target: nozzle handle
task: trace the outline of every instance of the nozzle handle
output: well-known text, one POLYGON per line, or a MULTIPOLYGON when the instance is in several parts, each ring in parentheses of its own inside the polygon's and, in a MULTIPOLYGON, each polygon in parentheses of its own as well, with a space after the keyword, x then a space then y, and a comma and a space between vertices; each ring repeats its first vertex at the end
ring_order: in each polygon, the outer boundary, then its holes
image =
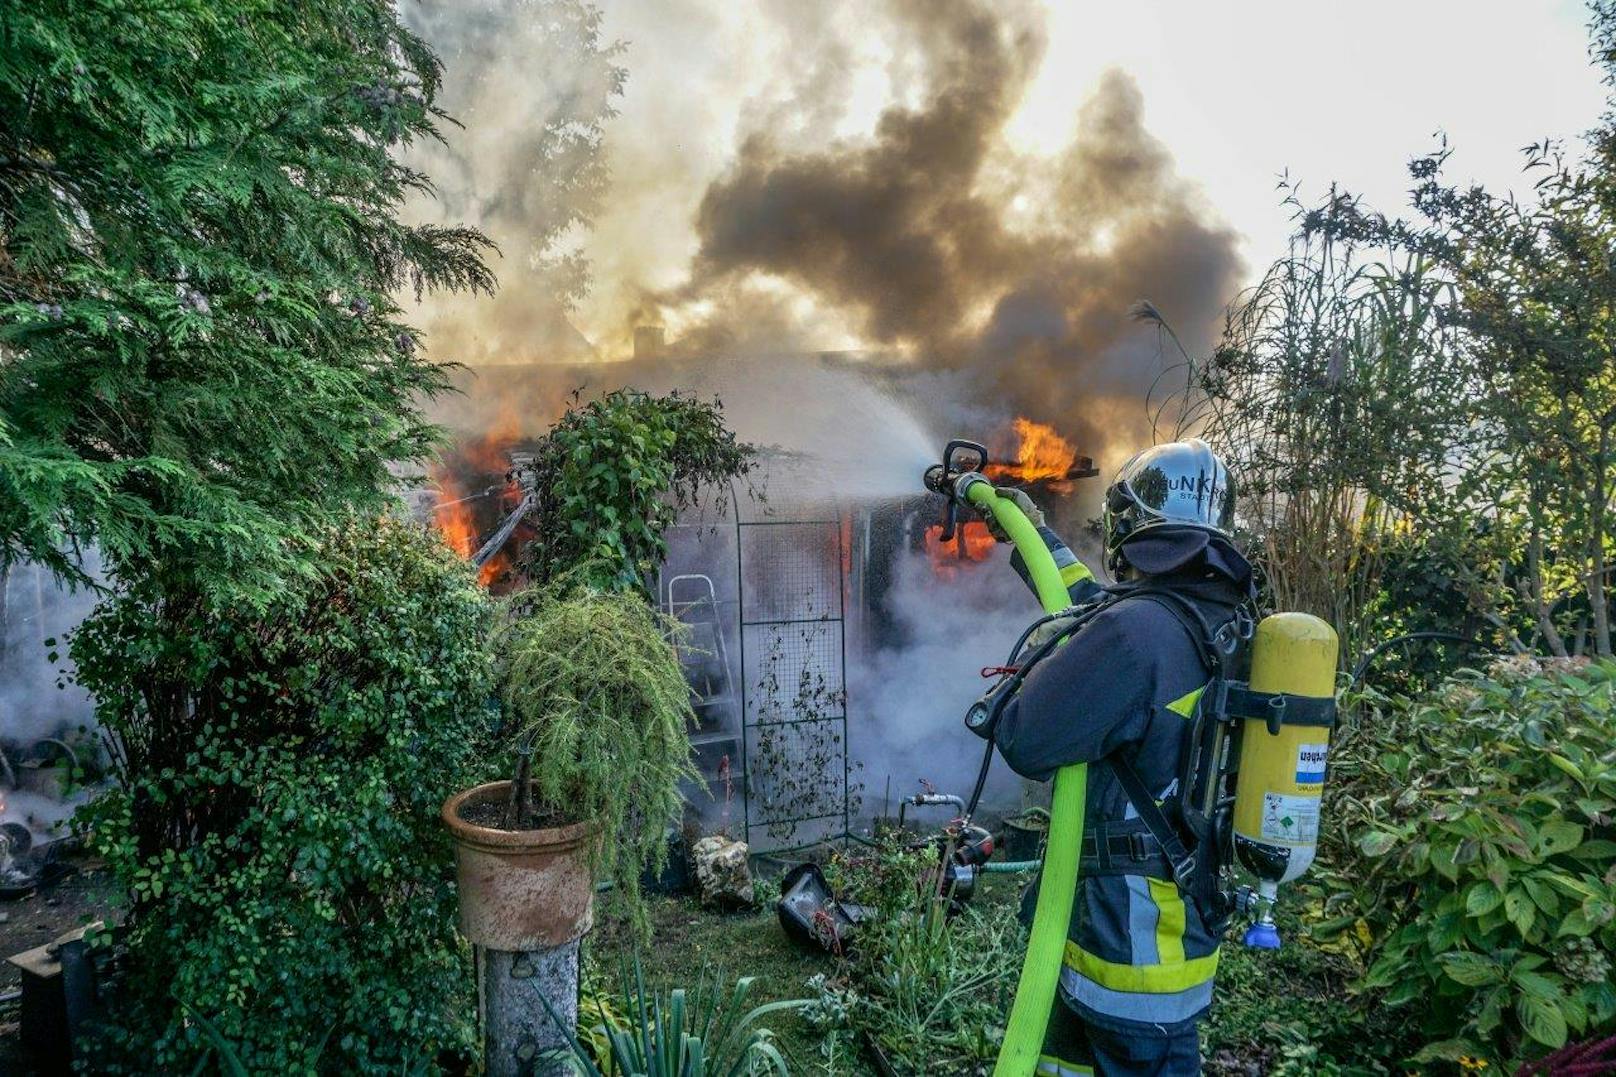
POLYGON ((942 462, 942 469, 946 481, 951 481, 952 477, 965 472, 981 471, 989 462, 988 452, 985 446, 979 443, 964 439, 954 439, 949 441, 945 447, 942 462), (961 465, 955 466, 954 455, 962 450, 974 454, 977 459, 968 466, 961 465))
POLYGON ((927 468, 923 476, 923 484, 929 490, 947 497, 941 541, 948 542, 954 538, 957 524, 957 516, 955 480, 963 474, 974 473, 987 465, 988 455, 986 447, 978 443, 964 439, 953 439, 946 444, 941 463, 927 468), (969 467, 955 465, 955 455, 962 452, 975 456, 969 467))

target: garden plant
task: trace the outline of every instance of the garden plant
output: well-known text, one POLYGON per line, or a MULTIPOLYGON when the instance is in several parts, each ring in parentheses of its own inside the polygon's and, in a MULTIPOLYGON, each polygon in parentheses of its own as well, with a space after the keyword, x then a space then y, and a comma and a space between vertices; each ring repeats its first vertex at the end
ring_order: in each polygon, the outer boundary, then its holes
POLYGON ((702 1077, 721 1074, 752 1077, 788 1077, 790 1070, 769 1029, 760 1022, 771 1014, 800 1009, 807 1000, 779 1000, 747 1008, 756 979, 742 976, 727 987, 721 971, 706 972, 695 988, 648 989, 639 957, 629 958, 622 958, 615 992, 609 995, 596 984, 586 987, 579 1011, 588 1029, 571 1040, 569 1062, 575 1072, 591 1077, 702 1077))
POLYGON ((114 1011, 96 1060, 100 1071, 185 1071, 221 1037, 251 1072, 397 1072, 400 1066, 473 1056, 473 997, 453 917, 455 893, 437 807, 480 766, 488 732, 490 602, 467 569, 432 533, 396 520, 359 517, 324 536, 315 547, 332 568, 264 610, 196 618, 178 632, 159 594, 135 589, 101 606, 73 641, 80 679, 98 697, 98 716, 119 747, 119 783, 88 806, 80 822, 136 911, 107 941, 123 958, 114 1011), (156 679, 178 697, 156 708, 143 686, 156 679))
POLYGON ((1419 1030, 1415 1063, 1476 1058, 1511 1067, 1608 1025, 1616 1014, 1616 687, 1616 664, 1516 657, 1498 660, 1485 672, 1460 672, 1430 695, 1415 698, 1367 693, 1358 703, 1357 719, 1337 747, 1329 813, 1333 836, 1329 859, 1341 909, 1366 921, 1376 940, 1362 984, 1419 1030))
POLYGON ((666 829, 683 817, 682 781, 697 777, 690 764, 690 730, 694 723, 689 688, 670 638, 680 627, 656 612, 638 592, 604 589, 590 580, 601 574, 582 569, 576 575, 514 595, 493 640, 503 724, 501 735, 513 776, 509 798, 496 825, 513 831, 585 821, 599 828, 590 861, 601 878, 613 882, 612 902, 643 922, 639 879, 644 870, 660 871, 667 857, 666 829))

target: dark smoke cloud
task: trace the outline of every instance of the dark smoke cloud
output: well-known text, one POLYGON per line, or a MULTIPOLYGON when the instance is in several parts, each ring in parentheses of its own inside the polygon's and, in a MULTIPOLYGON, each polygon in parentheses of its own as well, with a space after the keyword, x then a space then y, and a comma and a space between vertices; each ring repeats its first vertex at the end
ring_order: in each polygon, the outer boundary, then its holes
POLYGON ((980 2, 940 5, 894 0, 893 9, 907 38, 919 46, 927 89, 920 104, 888 107, 868 140, 807 151, 788 149, 767 129, 745 135, 731 169, 707 188, 695 219, 700 245, 687 283, 655 297, 673 320, 695 303, 710 311, 680 341, 683 351, 745 351, 764 332, 792 331, 789 297, 759 283, 781 281, 839 311, 868 344, 897 350, 918 363, 967 371, 977 392, 998 396, 1018 411, 1099 437, 1085 410, 1092 397, 1138 396, 1160 372, 1155 336, 1128 319, 1135 302, 1148 297, 1193 348, 1207 344, 1241 270, 1233 231, 1209 220, 1193 187, 1176 175, 1170 153, 1144 127, 1142 97, 1131 77, 1111 70, 1079 115, 1070 147, 1056 160, 1016 159, 1003 134, 1045 54, 1038 18, 1024 5, 980 2))
MULTIPOLYGON (((1241 273, 1234 232, 1218 222, 1145 126, 1144 101, 1129 75, 1108 71, 1075 117, 1066 147, 1053 155, 1017 152, 1006 132, 1049 54, 1041 6, 1032 0, 823 0, 762 0, 739 21, 696 0, 620 0, 615 29, 593 24, 581 0, 424 0, 405 9, 448 63, 444 104, 467 123, 422 162, 445 196, 435 214, 482 225, 503 246, 502 291, 494 300, 440 299, 422 313, 433 355, 476 365, 589 361, 622 357, 636 325, 664 323, 676 354, 733 358, 860 347, 911 372, 946 372, 955 403, 934 415, 952 427, 961 399, 993 403, 1000 423, 1015 411, 1054 425, 1107 465, 1151 436, 1140 399, 1167 363, 1155 330, 1129 319, 1135 303, 1148 298, 1193 351, 1208 347, 1241 273), (582 282, 580 252, 594 262, 590 293, 567 322, 564 292, 582 282), (592 126, 616 102, 625 114, 592 126)), ((551 372, 559 390, 577 384, 576 375, 551 372)))

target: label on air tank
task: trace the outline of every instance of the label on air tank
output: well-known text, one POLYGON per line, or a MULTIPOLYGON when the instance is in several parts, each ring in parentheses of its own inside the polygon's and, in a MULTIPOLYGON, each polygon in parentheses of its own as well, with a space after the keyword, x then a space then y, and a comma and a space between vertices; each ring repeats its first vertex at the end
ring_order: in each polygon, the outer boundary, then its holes
POLYGON ((1296 844, 1311 844, 1317 841, 1320 799, 1315 796, 1292 796, 1274 793, 1265 793, 1263 814, 1261 824, 1261 839, 1296 844))
POLYGON ((1328 744, 1319 744, 1303 743, 1298 745, 1297 753, 1295 781, 1297 785, 1322 784, 1325 778, 1328 744))

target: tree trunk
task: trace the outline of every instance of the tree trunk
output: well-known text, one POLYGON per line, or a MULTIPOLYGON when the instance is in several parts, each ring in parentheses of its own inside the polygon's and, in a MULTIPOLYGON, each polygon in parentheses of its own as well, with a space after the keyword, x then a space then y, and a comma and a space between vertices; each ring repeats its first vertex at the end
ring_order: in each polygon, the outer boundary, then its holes
POLYGON ((1598 454, 1593 465, 1590 537, 1593 573, 1589 582, 1588 592, 1593 614, 1595 653, 1600 657, 1609 657, 1611 653, 1611 636, 1606 595, 1606 573, 1607 563, 1605 545, 1607 485, 1606 480, 1606 462, 1610 430, 1608 417, 1601 425, 1598 454))
POLYGON ((1561 657, 1567 657, 1563 640, 1553 624, 1548 605, 1544 599, 1542 567, 1542 537, 1539 523, 1534 518, 1528 549, 1528 597, 1532 604, 1536 621, 1547 646, 1552 654, 1561 657))

